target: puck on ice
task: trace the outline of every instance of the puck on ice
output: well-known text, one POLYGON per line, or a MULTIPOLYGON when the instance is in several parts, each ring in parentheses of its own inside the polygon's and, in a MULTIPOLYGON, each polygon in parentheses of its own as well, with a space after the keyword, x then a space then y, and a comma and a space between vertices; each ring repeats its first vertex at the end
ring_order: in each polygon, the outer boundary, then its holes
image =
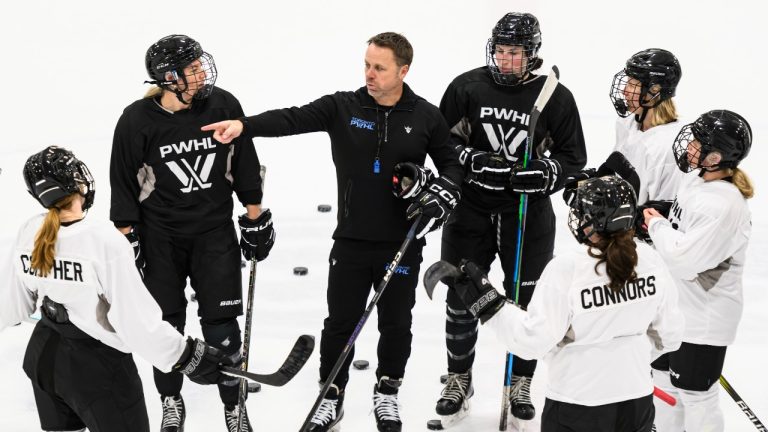
POLYGON ((245 260, 241 260, 241 268, 245 268, 246 266, 246 262, 245 260))
POLYGON ((261 388, 261 384, 257 382, 248 382, 247 385, 247 389, 248 393, 255 393, 260 392, 261 388))
POLYGON ((331 205, 325 204, 321 204, 317 206, 317 210, 320 212, 330 212, 332 208, 331 205))
POLYGON ((192 293, 190 296, 190 301, 195 302, 197 301, 196 294, 197 293, 192 293))
POLYGON ((442 422, 438 419, 433 419, 435 420, 429 420, 427 423, 427 428, 430 430, 443 430, 442 422))
POLYGON ((358 370, 363 370, 368 369, 370 363, 366 360, 355 360, 353 363, 353 367, 358 370))
POLYGON ((448 379, 448 375, 446 374, 440 376, 440 383, 445 385, 448 379))
POLYGON ((307 275, 308 272, 308 268, 306 267, 294 267, 293 272, 294 275, 303 276, 303 275, 307 275))

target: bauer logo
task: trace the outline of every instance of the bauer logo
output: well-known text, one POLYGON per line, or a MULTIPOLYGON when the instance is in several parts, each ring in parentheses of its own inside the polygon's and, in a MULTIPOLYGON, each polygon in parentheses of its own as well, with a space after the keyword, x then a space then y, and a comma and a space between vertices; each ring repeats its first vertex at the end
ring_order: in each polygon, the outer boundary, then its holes
POLYGON ((238 299, 236 300, 227 300, 221 301, 219 306, 221 307, 226 306, 234 306, 238 305, 242 303, 242 300, 238 299))
POLYGON ((371 121, 364 120, 356 117, 352 117, 350 122, 350 126, 353 126, 361 129, 374 130, 375 122, 371 121))

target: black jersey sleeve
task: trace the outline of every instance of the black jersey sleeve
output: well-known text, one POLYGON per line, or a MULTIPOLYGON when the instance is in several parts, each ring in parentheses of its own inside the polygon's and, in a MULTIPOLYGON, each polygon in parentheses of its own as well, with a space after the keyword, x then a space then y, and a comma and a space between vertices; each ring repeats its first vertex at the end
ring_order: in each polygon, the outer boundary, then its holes
MULTIPOLYGON (((451 179, 455 184, 460 185, 463 180, 463 170, 458 160, 458 155, 451 144, 448 126, 444 118, 435 109, 427 152, 438 170, 440 176, 445 176, 451 179)), ((434 106, 430 106, 434 111, 434 106)))
POLYGON ((439 108, 445 120, 450 131, 449 144, 452 149, 456 149, 459 145, 463 147, 468 144, 471 131, 469 120, 467 116, 467 102, 453 81, 447 88, 441 100, 439 108))
MULTIPOLYGON (((262 181, 260 174, 260 162, 251 138, 247 136, 242 136, 238 138, 238 145, 234 145, 234 151, 232 164, 233 188, 239 200, 243 206, 255 204, 261 204, 263 194, 262 181)), ((233 117, 243 117, 244 113, 239 102, 233 96, 232 106, 232 110, 233 117)))
POLYGON ((542 112, 542 117, 546 120, 540 123, 545 127, 542 131, 537 127, 535 140, 538 146, 537 151, 541 157, 545 151, 549 151, 549 157, 558 160, 565 174, 581 170, 586 165, 587 156, 584 137, 578 109, 572 94, 567 88, 559 84, 551 102, 542 112))
POLYGON ((140 186, 138 176, 143 165, 144 145, 140 137, 140 133, 130 121, 130 113, 127 109, 119 119, 114 132, 110 163, 110 183, 111 191, 110 218, 116 226, 121 227, 134 225, 142 221, 139 202, 140 186))
POLYGON ((327 95, 300 107, 294 107, 272 110, 254 116, 240 118, 244 125, 244 136, 253 137, 276 137, 314 132, 327 131, 338 111, 336 98, 339 94, 327 95))

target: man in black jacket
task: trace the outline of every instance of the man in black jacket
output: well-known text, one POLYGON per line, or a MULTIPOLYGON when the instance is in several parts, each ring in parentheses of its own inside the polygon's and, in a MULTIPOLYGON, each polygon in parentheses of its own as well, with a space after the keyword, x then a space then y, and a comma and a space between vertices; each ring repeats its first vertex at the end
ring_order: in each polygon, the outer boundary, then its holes
MULTIPOLYGON (((215 123, 202 129, 214 131, 213 139, 226 144, 239 136, 280 136, 322 131, 330 135, 338 183, 338 223, 333 235, 335 241, 330 256, 328 299, 329 316, 325 319, 322 333, 320 379, 325 381, 364 311, 370 288, 383 277, 386 267, 401 244, 416 214, 422 214, 417 238, 422 238, 428 232, 439 228, 459 199, 459 185, 463 174, 453 149, 448 145, 449 129, 438 109, 414 93, 403 81, 409 69, 413 54, 411 45, 403 36, 395 33, 382 33, 369 39, 365 59, 366 86, 353 92, 336 92, 303 106, 269 111, 256 116, 215 123), (410 189, 398 182, 393 195, 393 175, 417 180, 410 189), (428 154, 441 174, 435 178, 423 165, 428 154)), ((379 328, 377 383, 374 389, 374 410, 379 431, 401 431, 402 425, 398 411, 397 394, 411 349, 411 310, 414 304, 424 239, 410 246, 378 304, 379 328)), ((327 431, 337 424, 343 414, 342 406, 349 365, 353 357, 351 353, 312 421, 312 431, 327 431)))

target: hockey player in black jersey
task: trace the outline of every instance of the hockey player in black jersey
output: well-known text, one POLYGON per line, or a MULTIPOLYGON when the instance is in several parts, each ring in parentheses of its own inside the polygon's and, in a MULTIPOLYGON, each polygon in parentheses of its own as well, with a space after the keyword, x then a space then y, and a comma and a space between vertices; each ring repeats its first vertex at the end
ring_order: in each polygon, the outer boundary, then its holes
MULTIPOLYGON (((212 56, 203 50, 197 41, 185 35, 170 35, 151 45, 146 54, 146 68, 154 87, 141 99, 128 106, 117 123, 112 150, 110 172, 112 195, 110 218, 134 246, 137 267, 143 274, 145 284, 162 309, 164 319, 182 333, 187 319, 185 291, 187 277, 198 298, 198 313, 205 340, 230 356, 235 364, 240 361, 241 333, 236 318, 243 313, 240 259, 240 250, 247 259, 264 260, 274 243, 271 213, 260 205, 262 196, 259 160, 250 141, 238 146, 222 146, 199 129, 204 124, 244 115, 236 97, 214 85, 217 73, 212 56), (234 191, 247 212, 238 218, 241 232, 240 248, 232 219, 234 191)), ((177 373, 167 374, 155 369, 155 382, 163 403, 162 432, 175 432, 183 430, 185 406, 180 394, 184 377, 177 373)), ((237 428, 239 379, 234 379, 219 386, 219 393, 224 404, 227 427, 232 432, 237 428)))
MULTIPOLYGON (((520 192, 530 193, 521 268, 519 304, 527 305, 543 268, 552 257, 555 237, 555 220, 549 196, 559 188, 563 174, 580 170, 586 162, 586 150, 578 111, 572 93, 559 83, 538 121, 534 154, 526 169, 521 166, 528 131, 529 115, 546 77, 534 74, 543 61, 537 56, 542 43, 538 20, 528 13, 507 13, 494 27, 486 49, 487 65, 461 74, 450 83, 439 106, 451 129, 451 146, 455 148, 465 173, 462 189, 462 200, 445 225, 442 236, 442 259, 456 265, 463 259, 471 259, 487 272, 498 253, 505 276, 504 287, 508 296, 514 299, 513 286, 520 192)), ((435 409, 447 424, 468 413, 467 399, 473 395, 472 372, 477 336, 477 321, 466 309, 452 289, 447 296, 446 338, 449 378, 435 409)), ((513 393, 511 397, 511 414, 520 419, 532 419, 536 413, 529 396, 530 386, 536 363, 515 356, 513 362, 513 393)))
MULTIPOLYGON (((269 111, 256 116, 210 125, 204 129, 214 131, 214 139, 224 142, 239 136, 280 136, 321 131, 329 133, 337 175, 338 199, 338 223, 333 235, 334 243, 329 259, 328 314, 322 332, 320 379, 325 381, 364 311, 371 287, 380 281, 411 225, 410 218, 422 213, 417 237, 422 238, 427 232, 439 228, 456 203, 462 174, 454 153, 447 143, 449 131, 438 109, 416 94, 403 81, 409 69, 413 54, 412 47, 404 36, 394 33, 383 33, 370 38, 365 57, 366 86, 355 91, 337 92, 303 106, 269 111), (428 154, 439 171, 440 177, 435 178, 422 167, 428 154), (393 196, 393 178, 422 179, 404 190, 399 180, 393 196), (401 199, 410 196, 411 202, 401 199)), ((377 383, 374 388, 374 411, 379 431, 400 431, 402 427, 397 396, 411 348, 411 310, 414 305, 424 239, 412 242, 377 305, 379 329, 377 383)), ((328 431, 336 427, 343 414, 342 407, 349 366, 353 358, 351 353, 311 421, 311 431, 328 431)))

